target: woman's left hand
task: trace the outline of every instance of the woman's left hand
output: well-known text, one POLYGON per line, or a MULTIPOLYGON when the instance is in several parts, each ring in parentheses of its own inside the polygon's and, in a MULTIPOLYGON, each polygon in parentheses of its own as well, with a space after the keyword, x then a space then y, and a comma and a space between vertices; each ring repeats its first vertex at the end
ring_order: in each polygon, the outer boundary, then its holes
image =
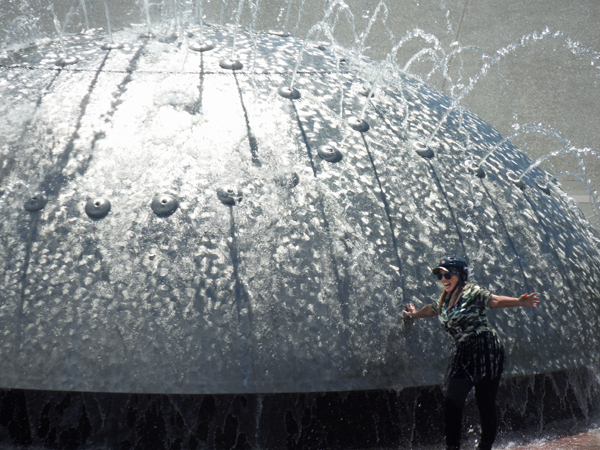
POLYGON ((538 304, 540 303, 538 294, 539 293, 536 292, 529 294, 524 294, 519 297, 518 302, 520 306, 537 308, 538 304))

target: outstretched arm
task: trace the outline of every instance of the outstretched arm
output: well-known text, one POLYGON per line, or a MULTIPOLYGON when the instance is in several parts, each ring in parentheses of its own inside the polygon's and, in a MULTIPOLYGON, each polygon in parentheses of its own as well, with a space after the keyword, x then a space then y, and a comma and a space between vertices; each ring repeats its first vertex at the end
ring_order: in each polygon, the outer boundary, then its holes
POLYGON ((435 315, 432 309, 431 305, 427 305, 417 311, 414 305, 412 303, 405 306, 405 310, 403 312, 405 318, 415 319, 429 317, 434 317, 435 315))
POLYGON ((526 294, 522 295, 518 298, 507 297, 505 296, 492 295, 492 299, 490 303, 491 308, 523 307, 530 307, 537 308, 538 304, 540 303, 538 293, 534 293, 530 294, 526 294))

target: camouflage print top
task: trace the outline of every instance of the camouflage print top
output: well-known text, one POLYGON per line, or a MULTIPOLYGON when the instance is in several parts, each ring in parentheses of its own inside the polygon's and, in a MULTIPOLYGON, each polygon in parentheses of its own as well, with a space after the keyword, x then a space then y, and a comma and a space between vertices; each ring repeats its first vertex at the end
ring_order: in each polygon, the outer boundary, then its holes
POLYGON ((465 285, 460 298, 450 310, 446 309, 449 302, 449 295, 445 300, 441 311, 439 311, 439 302, 437 301, 432 304, 432 309, 435 314, 440 316, 441 327, 449 334, 453 341, 457 344, 467 338, 478 334, 485 331, 490 331, 495 334, 488 321, 486 314, 486 310, 489 306, 493 295, 488 291, 473 283, 465 285))

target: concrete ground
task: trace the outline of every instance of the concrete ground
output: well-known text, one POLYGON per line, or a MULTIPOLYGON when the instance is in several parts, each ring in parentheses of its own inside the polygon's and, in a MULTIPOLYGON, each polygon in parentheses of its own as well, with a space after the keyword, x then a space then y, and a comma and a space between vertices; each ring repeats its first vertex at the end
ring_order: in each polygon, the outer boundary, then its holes
POLYGON ((535 443, 524 446, 512 447, 507 447, 503 450, 598 450, 600 447, 600 430, 594 430, 587 433, 562 438, 550 441, 535 443))

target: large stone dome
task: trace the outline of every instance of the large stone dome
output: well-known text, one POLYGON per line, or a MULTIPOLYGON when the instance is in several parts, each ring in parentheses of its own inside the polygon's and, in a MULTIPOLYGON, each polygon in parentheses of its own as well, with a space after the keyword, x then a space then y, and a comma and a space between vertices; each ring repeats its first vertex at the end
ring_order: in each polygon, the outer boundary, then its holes
POLYGON ((528 169, 532 161, 491 126, 417 79, 385 69, 364 114, 369 131, 353 129, 368 98, 360 92, 376 78, 376 66, 330 45, 317 46, 276 34, 238 34, 235 57, 244 65, 240 70, 221 69, 219 61, 231 59, 232 30, 217 27, 204 30, 216 47, 207 52, 190 51, 188 39, 138 39, 139 29, 115 34, 124 49, 103 50, 94 31, 69 38, 67 48, 80 59, 75 65, 56 66, 60 45, 54 41, 10 53, 1 63, 0 219, 1 355, 0 386, 10 388, 112 392, 203 393, 344 391, 440 384, 444 372, 446 339, 436 324, 404 325, 401 312, 405 303, 425 304, 436 298, 439 289, 428 270, 445 253, 470 257, 474 279, 492 291, 510 295, 538 291, 543 301, 539 310, 489 312, 510 354, 507 376, 541 373, 582 366, 597 358, 600 279, 599 243, 573 203, 542 168, 528 169), (303 44, 305 49, 294 85, 302 97, 290 100, 278 94, 279 87, 288 85, 303 44))

